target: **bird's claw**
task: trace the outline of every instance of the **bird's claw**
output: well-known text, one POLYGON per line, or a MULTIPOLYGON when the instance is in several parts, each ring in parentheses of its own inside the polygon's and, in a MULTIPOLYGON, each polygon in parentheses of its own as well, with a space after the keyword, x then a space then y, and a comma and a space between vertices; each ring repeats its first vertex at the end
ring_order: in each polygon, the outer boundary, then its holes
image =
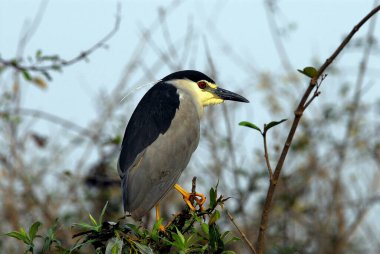
POLYGON ((164 227, 161 223, 158 228, 159 231, 165 233, 166 231, 165 225, 164 227))
POLYGON ((193 205, 192 202, 195 201, 198 205, 201 211, 203 211, 203 204, 205 203, 206 199, 205 195, 196 192, 194 193, 190 193, 185 190, 180 186, 177 184, 175 184, 174 188, 182 194, 184 200, 189 207, 192 211, 196 211, 196 209, 193 205))
POLYGON ((205 203, 206 199, 206 198, 203 194, 199 193, 195 192, 197 193, 186 193, 189 195, 183 195, 183 198, 184 200, 192 211, 196 211, 196 208, 193 206, 192 201, 195 201, 198 205, 201 211, 203 211, 203 204, 205 203))

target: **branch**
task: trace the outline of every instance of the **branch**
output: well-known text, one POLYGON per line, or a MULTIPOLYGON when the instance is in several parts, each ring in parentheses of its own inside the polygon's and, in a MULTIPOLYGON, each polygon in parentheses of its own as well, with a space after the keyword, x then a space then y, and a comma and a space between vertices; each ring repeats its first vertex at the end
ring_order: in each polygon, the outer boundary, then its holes
POLYGON ((121 17, 121 7, 120 2, 117 6, 117 11, 114 26, 111 31, 107 34, 99 41, 89 48, 83 51, 76 56, 71 59, 67 60, 59 58, 55 59, 50 64, 39 66, 35 64, 27 66, 21 64, 18 60, 14 59, 8 60, 2 59, 0 56, 0 68, 9 67, 21 72, 26 72, 30 71, 35 72, 45 73, 52 70, 59 70, 60 68, 72 65, 80 61, 85 59, 95 51, 100 48, 105 46, 107 41, 109 41, 115 34, 118 30, 120 25, 121 17))
POLYGON ((317 75, 310 80, 310 82, 295 111, 295 116, 290 130, 279 159, 277 164, 273 175, 273 179, 270 183, 267 194, 262 213, 259 231, 257 240, 256 245, 257 253, 262 254, 265 250, 265 235, 268 224, 269 216, 272 202, 276 186, 288 152, 293 139, 294 135, 304 111, 306 108, 306 104, 311 94, 318 82, 318 80, 331 63, 332 63, 345 47, 359 29, 374 15, 380 10, 380 5, 375 8, 362 19, 352 30, 339 46, 333 53, 317 71, 317 75))
POLYGON ((319 89, 322 83, 327 76, 327 74, 323 74, 319 83, 317 83, 313 96, 306 102, 304 108, 306 109, 312 102, 316 97, 318 97, 321 93, 319 89))
MULTIPOLYGON (((272 181, 273 177, 273 173, 271 165, 269 160, 269 156, 267 146, 267 141, 266 134, 267 134, 266 130, 264 130, 264 132, 262 133, 264 145, 264 156, 266 163, 270 178, 270 181, 272 181)), ((265 127, 263 128, 265 129, 265 127)))
POLYGON ((252 244, 247 238, 244 232, 241 231, 241 230, 234 220, 234 217, 230 214, 228 210, 226 209, 225 211, 230 220, 236 228, 240 234, 241 236, 250 248, 252 252, 252 253, 256 254, 257 253, 253 245, 252 244))
MULTIPOLYGON (((46 112, 34 109, 23 108, 19 108, 19 110, 18 114, 43 119, 50 122, 61 126, 66 129, 71 130, 78 133, 81 136, 86 136, 92 139, 92 138, 96 137, 94 136, 96 135, 89 130, 85 128, 80 126, 75 123, 60 117, 46 112)), ((12 112, 8 111, 0 111, 0 117, 8 117, 8 116, 13 114, 12 112)))

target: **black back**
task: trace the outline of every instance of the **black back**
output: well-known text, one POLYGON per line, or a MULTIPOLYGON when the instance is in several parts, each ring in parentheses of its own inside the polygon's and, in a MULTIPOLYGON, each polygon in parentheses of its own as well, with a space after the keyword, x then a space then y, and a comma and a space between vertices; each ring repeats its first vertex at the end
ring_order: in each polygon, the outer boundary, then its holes
POLYGON ((164 134, 168 129, 175 115, 176 111, 179 107, 180 102, 176 87, 163 81, 161 81, 154 85, 143 97, 135 109, 127 126, 122 144, 122 148, 119 159, 119 165, 121 172, 125 173, 128 170, 135 160, 138 154, 151 144, 158 138, 159 134, 164 134))

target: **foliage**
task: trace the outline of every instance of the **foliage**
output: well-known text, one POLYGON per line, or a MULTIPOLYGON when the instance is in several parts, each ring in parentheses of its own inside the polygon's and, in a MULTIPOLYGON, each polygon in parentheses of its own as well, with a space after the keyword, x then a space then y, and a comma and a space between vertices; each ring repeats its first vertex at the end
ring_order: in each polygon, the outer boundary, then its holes
POLYGON ((267 131, 273 127, 282 123, 286 121, 288 119, 283 119, 279 121, 272 121, 267 124, 264 124, 263 132, 258 126, 252 123, 247 121, 243 121, 238 124, 241 126, 243 126, 254 129, 258 131, 264 136, 266 135, 267 131))
POLYGON ((37 235, 39 229, 42 224, 36 221, 30 228, 28 233, 22 228, 18 231, 12 231, 4 235, 21 241, 26 245, 25 252, 35 253, 38 241, 42 247, 39 251, 43 253, 50 253, 53 249, 60 253, 80 253, 83 248, 90 246, 94 249, 96 253, 142 253, 146 254, 153 253, 163 253, 172 252, 184 254, 187 253, 218 253, 231 254, 235 253, 227 248, 232 243, 240 239, 232 235, 230 231, 221 231, 218 224, 221 214, 219 209, 223 209, 224 203, 227 199, 217 195, 217 186, 210 189, 209 205, 207 209, 199 209, 196 211, 192 211, 187 207, 174 217, 166 227, 164 232, 159 229, 162 220, 157 221, 151 230, 145 228, 137 225, 125 222, 124 217, 116 222, 102 221, 108 204, 106 203, 97 221, 90 213, 89 215, 90 223, 83 222, 74 224, 72 228, 80 230, 72 236, 80 239, 72 246, 64 246, 56 237, 58 227, 57 223, 50 227, 44 235, 37 235))

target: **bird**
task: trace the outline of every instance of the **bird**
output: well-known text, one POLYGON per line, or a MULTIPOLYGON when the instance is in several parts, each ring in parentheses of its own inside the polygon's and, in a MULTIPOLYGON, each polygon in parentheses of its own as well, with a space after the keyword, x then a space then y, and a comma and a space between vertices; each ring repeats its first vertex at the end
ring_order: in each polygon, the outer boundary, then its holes
MULTIPOLYGON (((191 210, 196 210, 190 201, 191 194, 177 184, 179 177, 188 164, 193 153, 199 144, 200 134, 200 121, 203 115, 205 107, 222 103, 226 100, 248 103, 247 99, 240 95, 221 88, 210 77, 203 73, 195 70, 181 70, 166 76, 153 85, 142 98, 135 109, 126 127, 117 166, 121 182, 122 196, 124 211, 129 213, 134 220, 141 220, 152 208, 156 206, 156 220, 160 220, 159 201, 173 188, 180 192, 191 210)), ((195 200, 200 207, 205 201, 205 195, 196 192, 195 200)))

